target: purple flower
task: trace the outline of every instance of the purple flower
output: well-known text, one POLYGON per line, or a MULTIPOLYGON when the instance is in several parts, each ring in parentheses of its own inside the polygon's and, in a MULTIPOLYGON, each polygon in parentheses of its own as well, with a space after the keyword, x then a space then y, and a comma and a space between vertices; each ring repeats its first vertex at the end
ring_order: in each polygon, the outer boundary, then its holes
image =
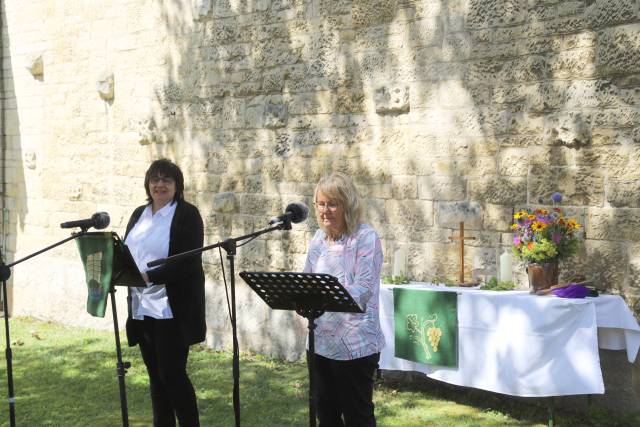
POLYGON ((514 237, 513 241, 515 246, 516 246, 520 245, 521 241, 520 237, 518 236, 514 236, 514 237))
POLYGON ((553 232, 551 238, 552 236, 552 240, 557 246, 561 242, 563 235, 561 232, 553 232))
POLYGON ((561 202, 563 198, 562 194, 558 192, 554 192, 551 196, 551 199, 553 203, 559 203, 561 202))

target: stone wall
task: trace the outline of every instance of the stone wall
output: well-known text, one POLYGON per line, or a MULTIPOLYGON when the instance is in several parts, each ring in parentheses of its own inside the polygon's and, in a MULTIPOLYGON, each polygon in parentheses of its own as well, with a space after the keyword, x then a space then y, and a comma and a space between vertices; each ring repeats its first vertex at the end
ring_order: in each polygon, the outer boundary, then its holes
MULTIPOLYGON (((368 218, 384 238, 385 274, 391 273, 393 251, 407 248, 409 275, 415 280, 456 279, 458 245, 450 241, 462 220, 469 235, 466 264, 495 275, 496 254, 510 245, 509 219, 513 209, 534 205, 555 191, 564 193, 564 206, 583 223, 587 238, 580 253, 561 268, 566 277, 578 271, 594 279, 601 289, 622 295, 634 311, 640 314, 640 192, 640 14, 637 0, 116 0, 76 1, 8 0, 3 3, 4 138, 5 208, 8 214, 4 229, 10 259, 16 259, 68 235, 57 227, 61 221, 85 217, 100 209, 110 213, 114 230, 122 233, 132 208, 144 202, 143 175, 149 161, 163 155, 175 159, 186 172, 187 196, 204 214, 207 244, 254 231, 294 200, 310 204, 315 181, 328 170, 344 170, 353 176, 366 199, 368 218)), ((98 322, 83 314, 82 272, 71 244, 14 268, 14 312, 77 323, 98 322)), ((304 349, 304 324, 291 313, 272 312, 238 281, 238 309, 241 348, 298 358, 304 349)), ((313 218, 289 231, 260 238, 239 249, 237 270, 299 270, 316 223, 313 218)), ((218 252, 206 253, 209 345, 216 348, 230 348, 230 331, 218 252)), ((516 265, 517 280, 524 284, 522 265, 516 265)))

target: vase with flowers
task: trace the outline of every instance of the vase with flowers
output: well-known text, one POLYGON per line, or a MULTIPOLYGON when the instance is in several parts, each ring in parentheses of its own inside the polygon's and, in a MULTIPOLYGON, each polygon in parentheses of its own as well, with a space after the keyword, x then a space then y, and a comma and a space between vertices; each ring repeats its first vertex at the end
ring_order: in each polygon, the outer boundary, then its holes
POLYGON ((562 200, 562 195, 554 192, 551 197, 552 205, 551 209, 524 209, 514 213, 512 226, 513 236, 513 251, 516 256, 526 262, 530 289, 533 294, 542 289, 546 289, 558 283, 558 265, 559 261, 572 256, 576 251, 580 242, 580 235, 581 225, 573 218, 566 217, 562 209, 558 205, 562 200))

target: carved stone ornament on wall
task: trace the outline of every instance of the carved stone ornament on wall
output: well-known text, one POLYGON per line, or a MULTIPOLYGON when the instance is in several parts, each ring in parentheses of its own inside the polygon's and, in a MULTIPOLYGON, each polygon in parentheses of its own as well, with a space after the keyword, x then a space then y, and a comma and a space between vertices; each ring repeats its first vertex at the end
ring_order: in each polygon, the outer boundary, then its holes
POLYGON ((23 158, 24 164, 28 169, 32 169, 32 170, 36 168, 36 161, 37 157, 35 151, 28 150, 30 151, 24 151, 23 158))
POLYGON ((98 76, 97 83, 97 90, 101 99, 108 101, 113 100, 114 96, 114 75, 110 72, 106 71, 98 76))
POLYGON ((396 85, 390 84, 379 87, 375 90, 374 99, 375 103, 376 113, 381 114, 400 114, 409 112, 410 108, 409 93, 409 87, 402 85, 396 85))
POLYGON ((44 73, 43 59, 41 53, 37 53, 28 55, 25 61, 27 70, 31 73, 34 78, 42 77, 44 73))

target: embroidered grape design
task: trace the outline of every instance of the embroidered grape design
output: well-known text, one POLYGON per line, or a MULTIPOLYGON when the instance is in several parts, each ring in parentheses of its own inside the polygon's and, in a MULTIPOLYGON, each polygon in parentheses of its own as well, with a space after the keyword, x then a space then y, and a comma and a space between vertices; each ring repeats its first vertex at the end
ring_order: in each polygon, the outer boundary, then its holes
POLYGON ((429 342, 430 343, 432 347, 434 352, 438 352, 438 346, 440 339, 442 335, 442 331, 440 328, 432 327, 427 330, 427 335, 429 342))
POLYGON ((427 341, 430 343, 434 352, 438 352, 438 345, 442 334, 442 330, 436 327, 437 319, 437 314, 432 314, 430 318, 420 319, 417 314, 410 314, 406 316, 406 326, 412 342, 421 346, 427 359, 431 359, 432 356, 428 346, 427 341))

